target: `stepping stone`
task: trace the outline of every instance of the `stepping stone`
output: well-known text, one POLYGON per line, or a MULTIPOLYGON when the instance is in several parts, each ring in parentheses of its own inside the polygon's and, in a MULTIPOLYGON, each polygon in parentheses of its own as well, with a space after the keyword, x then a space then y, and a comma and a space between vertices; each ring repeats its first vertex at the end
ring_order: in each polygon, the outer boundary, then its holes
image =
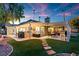
POLYGON ((42 48, 46 49, 45 50, 53 49, 49 46, 47 46, 42 48))
POLYGON ((46 51, 48 55, 52 55, 56 53, 56 52, 52 50, 47 50, 49 51, 46 51))
POLYGON ((48 44, 46 43, 42 42, 44 43, 41 44, 48 44))
POLYGON ((43 44, 43 48, 44 47, 48 46, 48 44, 43 44))

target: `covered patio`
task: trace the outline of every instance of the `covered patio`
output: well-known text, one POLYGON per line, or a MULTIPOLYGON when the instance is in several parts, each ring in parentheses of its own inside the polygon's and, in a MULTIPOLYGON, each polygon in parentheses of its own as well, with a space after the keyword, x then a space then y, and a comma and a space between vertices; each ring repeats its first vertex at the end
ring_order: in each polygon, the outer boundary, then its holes
POLYGON ((33 20, 30 20, 26 22, 15 26, 9 26, 7 27, 8 31, 7 29, 7 35, 17 38, 21 38, 22 39, 22 38, 26 39, 30 39, 37 38, 38 39, 42 37, 47 37, 50 38, 48 37, 55 38, 56 38, 60 40, 59 38, 64 39, 62 40, 65 41, 66 37, 66 32, 65 34, 66 30, 65 23, 63 22, 50 23, 48 24, 37 21, 37 22, 33 20), (47 27, 47 28, 46 29, 46 27, 47 27), (22 36, 23 37, 21 37, 21 36, 22 36), (63 37, 64 38, 62 38, 62 37, 63 37))

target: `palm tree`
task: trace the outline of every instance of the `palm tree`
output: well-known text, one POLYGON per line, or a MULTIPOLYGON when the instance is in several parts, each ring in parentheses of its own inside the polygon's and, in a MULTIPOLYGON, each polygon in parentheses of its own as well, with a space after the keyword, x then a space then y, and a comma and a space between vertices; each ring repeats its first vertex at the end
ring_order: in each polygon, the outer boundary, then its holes
POLYGON ((48 30, 49 26, 48 25, 50 22, 50 17, 47 16, 45 19, 46 26, 45 27, 45 35, 48 35, 48 30))
MULTIPOLYGON (((9 15, 8 10, 6 7, 7 4, 0 4, 0 24, 3 24, 1 25, 4 30, 6 31, 6 26, 5 26, 9 20, 8 13, 9 15)), ((5 34, 6 34, 6 33, 5 32, 5 34)))
POLYGON ((17 6, 15 12, 15 14, 16 12, 15 17, 17 21, 18 19, 20 24, 20 18, 24 18, 23 13, 24 15, 24 9, 23 11, 24 8, 22 4, 17 4, 17 6))
POLYGON ((10 3, 9 6, 9 11, 11 15, 11 17, 13 20, 12 19, 14 25, 14 20, 19 20, 20 23, 20 18, 21 18, 25 17, 23 16, 24 12, 23 9, 24 9, 23 5, 14 3, 10 3))
MULTIPOLYGON (((19 20, 20 23, 20 18, 21 18, 25 17, 23 16, 24 12, 23 9, 24 9, 23 5, 14 3, 10 3, 9 6, 9 11, 13 24, 15 23, 13 22, 19 20)), ((16 31, 14 27, 13 34, 16 34, 16 31)))

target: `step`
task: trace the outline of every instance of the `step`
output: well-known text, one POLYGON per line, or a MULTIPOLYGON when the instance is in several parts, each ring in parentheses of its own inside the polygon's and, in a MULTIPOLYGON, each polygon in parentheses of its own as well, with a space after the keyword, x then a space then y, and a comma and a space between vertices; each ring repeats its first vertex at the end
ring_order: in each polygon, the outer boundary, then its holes
POLYGON ((50 50, 46 51, 48 55, 52 55, 56 53, 54 50, 50 50))
POLYGON ((48 44, 43 44, 43 48, 44 47, 48 46, 48 44))
POLYGON ((44 46, 46 47, 42 47, 46 50, 52 49, 52 47, 48 46, 44 46))

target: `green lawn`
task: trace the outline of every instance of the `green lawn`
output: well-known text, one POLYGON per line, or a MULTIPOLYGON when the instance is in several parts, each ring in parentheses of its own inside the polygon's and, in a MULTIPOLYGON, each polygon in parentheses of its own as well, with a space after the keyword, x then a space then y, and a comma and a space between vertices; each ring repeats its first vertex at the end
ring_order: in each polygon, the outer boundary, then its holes
POLYGON ((53 50, 54 50, 58 53, 62 53, 66 52, 70 53, 75 52, 73 53, 79 54, 79 37, 71 37, 69 44, 67 46, 67 42, 60 41, 51 39, 47 39, 47 44, 48 42, 49 46, 51 46, 53 50))
POLYGON ((13 47, 14 49, 12 54, 10 55, 17 56, 44 56, 48 54, 44 51, 44 49, 43 48, 40 40, 37 40, 33 39, 35 40, 31 40, 23 41, 19 42, 14 40, 10 40, 9 42, 13 47))
POLYGON ((52 47, 52 49, 58 53, 60 53, 65 52, 66 46, 66 42, 56 40, 52 39, 47 39, 47 41, 48 45, 52 47))
POLYGON ((79 54, 79 36, 77 37, 71 37, 70 44, 70 52, 73 52, 79 54))
MULTIPOLYGON (((43 48, 41 43, 43 43, 38 39, 34 39, 32 40, 23 41, 19 42, 14 40, 10 40, 9 42, 13 47, 14 49, 12 54, 10 55, 17 56, 46 56, 47 54, 43 48)), ((79 37, 71 37, 69 45, 67 47, 67 42, 56 40, 50 39, 46 39, 46 40, 49 45, 50 46, 51 46, 53 50, 54 50, 58 53, 62 53, 67 52, 72 53, 73 52, 77 54, 79 54, 79 46, 78 48, 79 44, 79 37), (66 48, 70 47, 69 48, 69 49, 66 48)))

